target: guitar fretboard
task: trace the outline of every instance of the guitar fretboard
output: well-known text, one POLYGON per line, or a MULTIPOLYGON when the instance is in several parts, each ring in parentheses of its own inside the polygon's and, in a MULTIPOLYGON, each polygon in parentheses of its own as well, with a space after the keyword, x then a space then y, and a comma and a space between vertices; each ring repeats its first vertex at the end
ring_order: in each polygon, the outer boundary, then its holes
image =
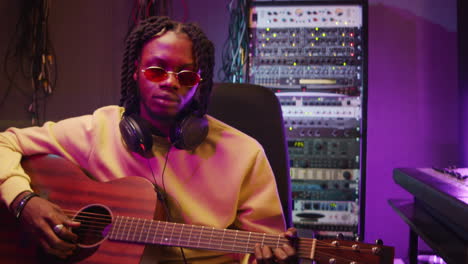
POLYGON ((219 229, 208 227, 144 219, 129 217, 117 216, 113 224, 109 235, 109 239, 114 240, 138 243, 151 244, 155 244, 203 249, 216 250, 241 253, 253 253, 256 244, 265 245, 275 248, 280 247, 289 241, 281 235, 274 235, 237 230, 225 229, 219 229))

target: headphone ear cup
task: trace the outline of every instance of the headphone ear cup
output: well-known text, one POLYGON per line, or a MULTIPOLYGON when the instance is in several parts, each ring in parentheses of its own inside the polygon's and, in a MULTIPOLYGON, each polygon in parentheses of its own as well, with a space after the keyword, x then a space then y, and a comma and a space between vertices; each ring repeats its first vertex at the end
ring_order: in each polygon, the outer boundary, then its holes
POLYGON ((204 116, 200 117, 192 114, 186 117, 180 122, 171 129, 170 138, 171 141, 174 146, 179 149, 193 150, 204 141, 208 133, 208 121, 204 116))
POLYGON ((150 128, 143 119, 138 116, 134 115, 124 115, 122 119, 119 124, 120 133, 124 142, 128 149, 134 152, 138 153, 143 156, 147 153, 152 149, 153 140, 150 128))

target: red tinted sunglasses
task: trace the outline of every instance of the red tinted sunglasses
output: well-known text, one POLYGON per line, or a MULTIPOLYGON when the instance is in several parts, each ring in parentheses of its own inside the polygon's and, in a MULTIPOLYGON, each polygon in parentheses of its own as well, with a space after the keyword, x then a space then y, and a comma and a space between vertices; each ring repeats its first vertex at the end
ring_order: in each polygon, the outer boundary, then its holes
POLYGON ((178 72, 168 71, 161 67, 153 66, 141 70, 147 80, 158 83, 166 80, 169 78, 169 74, 175 74, 181 86, 194 86, 202 80, 199 74, 193 71, 187 70, 183 70, 178 72))

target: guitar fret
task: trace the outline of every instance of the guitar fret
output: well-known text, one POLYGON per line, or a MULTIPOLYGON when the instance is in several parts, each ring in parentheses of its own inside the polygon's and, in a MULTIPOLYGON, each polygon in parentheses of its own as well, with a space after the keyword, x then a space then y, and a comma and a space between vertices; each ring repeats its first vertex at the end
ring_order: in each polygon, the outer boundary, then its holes
POLYGON ((125 239, 126 225, 127 219, 129 218, 125 217, 122 217, 121 226, 122 226, 120 234, 120 238, 123 240, 125 239))
POLYGON ((186 245, 190 245, 191 236, 193 231, 193 227, 195 226, 191 225, 189 236, 188 243, 187 241, 188 244, 186 245))
POLYGON ((223 244, 226 231, 226 229, 223 229, 223 232, 221 240, 220 247, 219 248, 221 249, 223 244))
POLYGON ((113 227, 111 232, 112 232, 111 236, 115 239, 119 238, 118 237, 120 226, 121 226, 119 222, 121 222, 121 218, 122 217, 118 216, 115 221, 113 225, 115 226, 115 228, 113 227))
POLYGON ((175 227, 176 224, 174 223, 172 223, 172 229, 171 234, 169 240, 170 241, 172 241, 172 239, 175 227))
POLYGON ((146 235, 145 242, 148 243, 148 238, 151 231, 152 226, 153 222, 154 221, 149 221, 150 225, 149 224, 148 231, 147 230, 146 235))
POLYGON ((264 246, 264 242, 266 234, 264 232, 262 239, 261 246, 263 247, 264 246))
POLYGON ((118 231, 120 227, 119 223, 118 223, 120 219, 120 216, 117 216, 112 226, 111 232, 109 237, 112 239, 115 239, 117 234, 118 234, 118 231))
POLYGON ((185 224, 182 223, 182 228, 180 232, 179 233, 178 244, 181 245, 182 245, 181 240, 182 235, 184 231, 185 224))
POLYGON ((136 234, 135 229, 136 226, 135 221, 136 221, 134 217, 131 217, 130 219, 130 223, 129 223, 130 225, 128 226, 129 240, 133 242, 135 242, 135 238, 136 234))
POLYGON ((122 226, 120 233, 120 237, 123 241, 125 238, 126 227, 127 217, 122 217, 121 227, 122 226))
POLYGON ((122 233, 122 239, 129 241, 127 240, 129 240, 128 235, 129 237, 128 223, 130 220, 130 218, 126 217, 123 218, 124 222, 123 220, 122 233))
POLYGON ((131 218, 127 217, 126 216, 125 221, 123 227, 124 232, 125 234, 124 239, 128 241, 131 241, 129 237, 130 235, 131 218))
POLYGON ((164 227, 161 237, 161 244, 165 244, 163 242, 165 239, 165 231, 167 226, 167 222, 164 222, 164 227))
POLYGON ((124 239, 128 239, 125 236, 125 232, 127 232, 127 227, 128 217, 122 217, 122 231, 120 232, 121 236, 121 239, 126 240, 124 239))
POLYGON ((314 259, 315 255, 315 253, 316 243, 317 239, 313 239, 312 242, 312 246, 310 254, 310 259, 314 259))
POLYGON ((138 242, 142 242, 142 235, 144 234, 145 226, 145 219, 139 219, 138 224, 140 228, 139 233, 140 233, 138 237, 138 242))
POLYGON ((233 244, 232 249, 233 251, 234 249, 235 245, 236 247, 236 242, 235 242, 237 238, 238 232, 238 230, 236 230, 236 231, 233 244))
POLYGON ((143 223, 141 223, 140 235, 138 241, 141 242, 142 242, 142 236, 143 234, 146 221, 146 219, 143 219, 143 223))
POLYGON ((202 234, 203 232, 204 226, 202 226, 202 229, 200 233, 198 238, 198 242, 197 247, 199 247, 201 236, 202 238, 202 234))
POLYGON ((277 239, 276 248, 279 248, 279 245, 281 237, 279 234, 277 238, 279 239, 277 239))
POLYGON ((122 226, 123 227, 122 230, 123 228, 122 233, 122 239, 124 239, 128 240, 128 231, 127 233, 127 237, 124 237, 124 233, 126 230, 126 223, 128 219, 129 218, 125 217, 122 219, 124 220, 122 226))
POLYGON ((155 241, 155 240, 157 236, 158 231, 159 233, 159 229, 160 221, 155 222, 157 223, 156 227, 156 231, 153 235, 152 244, 157 244, 155 241))
POLYGON ((138 242, 140 241, 139 238, 141 237, 142 231, 141 219, 137 218, 134 222, 134 228, 131 230, 134 230, 134 242, 138 242))
POLYGON ((252 232, 249 232, 248 240, 247 241, 245 250, 248 251, 250 247, 250 245, 249 244, 252 232))
POLYGON ((212 227, 211 232, 208 243, 209 247, 211 247, 211 241, 213 237, 214 229, 214 227, 212 227))
POLYGON ((127 239, 130 241, 134 241, 133 237, 135 234, 135 232, 133 232, 134 221, 133 217, 127 219, 129 220, 128 223, 129 223, 126 227, 127 235, 127 239))
POLYGON ((132 233, 133 237, 131 241, 136 241, 136 237, 135 239, 136 233, 136 227, 137 225, 135 223, 136 219, 133 217, 132 216, 130 225, 129 230, 129 234, 132 233))

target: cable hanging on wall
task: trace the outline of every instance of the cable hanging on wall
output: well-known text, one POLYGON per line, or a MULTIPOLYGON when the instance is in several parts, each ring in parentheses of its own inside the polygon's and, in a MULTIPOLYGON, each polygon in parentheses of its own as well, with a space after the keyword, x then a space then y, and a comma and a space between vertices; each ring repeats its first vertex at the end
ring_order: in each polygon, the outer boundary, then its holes
POLYGON ((218 75, 219 79, 225 82, 241 83, 246 81, 246 63, 248 51, 248 21, 246 21, 249 17, 247 0, 231 0, 227 6, 228 11, 230 15, 229 24, 228 37, 223 47, 222 54, 222 66, 218 75), (220 76, 222 72, 225 76, 220 76))
POLYGON ((26 107, 31 116, 31 121, 32 125, 40 125, 45 119, 45 115, 46 97, 50 95, 55 89, 57 74, 57 70, 54 52, 49 37, 48 24, 50 0, 40 0, 36 1, 22 0, 20 9, 21 11, 16 27, 15 33, 9 44, 4 61, 4 71, 9 83, 6 91, 0 100, 0 108, 4 105, 13 88, 16 87, 21 94, 31 100, 31 103, 26 107), (31 81, 32 92, 16 84, 18 74, 31 81), (42 118, 40 112, 40 111, 42 111, 42 118))

